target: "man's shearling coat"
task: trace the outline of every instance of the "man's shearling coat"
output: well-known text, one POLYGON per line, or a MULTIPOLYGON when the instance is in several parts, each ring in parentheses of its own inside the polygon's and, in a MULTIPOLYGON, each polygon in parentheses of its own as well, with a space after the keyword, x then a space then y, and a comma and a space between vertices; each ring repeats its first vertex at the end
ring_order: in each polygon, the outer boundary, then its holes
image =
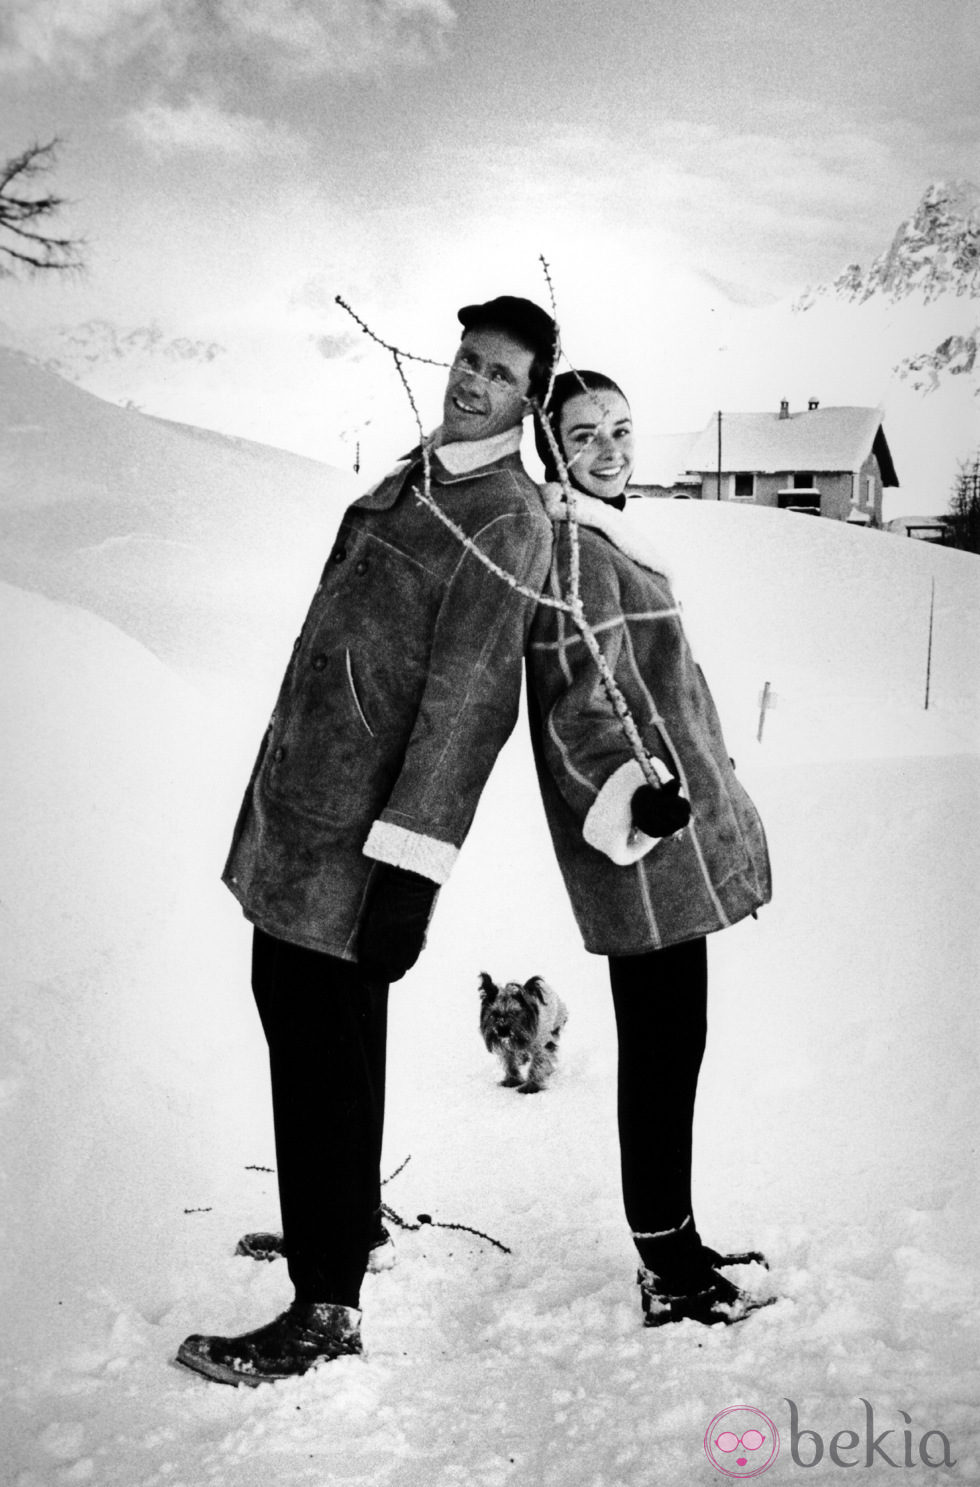
MULTIPOLYGON (((758 813, 734 773, 711 694, 689 648, 669 581, 653 568, 641 535, 620 512, 584 495, 578 497, 582 597, 585 614, 638 727, 645 749, 661 776, 676 775, 693 809, 689 827, 658 841, 633 828, 629 803, 644 777, 601 682, 596 665, 568 614, 542 605, 533 625, 528 656, 529 708, 538 776, 555 850, 587 950, 608 955, 634 955, 716 931, 745 917, 770 900, 771 884, 766 840, 758 813)), ((569 526, 563 516, 557 523, 553 560, 545 592, 556 597, 568 592, 570 555, 569 526)))
MULTIPOLYGON (((223 878, 249 919, 274 937, 355 961, 357 932, 373 865, 380 860, 444 882, 470 826, 481 792, 518 713, 523 655, 534 604, 486 568, 413 492, 423 484, 417 453, 346 511, 288 667, 241 809, 223 878)), ((455 445, 442 453, 463 452, 451 470, 432 454, 432 494, 443 511, 499 566, 538 593, 548 572, 552 535, 538 490, 519 463, 520 429, 480 444, 455 445)))

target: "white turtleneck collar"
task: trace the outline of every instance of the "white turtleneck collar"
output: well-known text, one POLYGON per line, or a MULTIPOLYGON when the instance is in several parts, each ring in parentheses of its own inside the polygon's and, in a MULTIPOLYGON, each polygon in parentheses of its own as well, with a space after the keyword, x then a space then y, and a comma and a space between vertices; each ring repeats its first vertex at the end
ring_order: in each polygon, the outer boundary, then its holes
POLYGON ((461 441, 440 445, 441 427, 436 429, 428 441, 441 464, 452 474, 461 476, 494 463, 505 456, 519 451, 522 435, 522 425, 519 425, 483 440, 461 441))

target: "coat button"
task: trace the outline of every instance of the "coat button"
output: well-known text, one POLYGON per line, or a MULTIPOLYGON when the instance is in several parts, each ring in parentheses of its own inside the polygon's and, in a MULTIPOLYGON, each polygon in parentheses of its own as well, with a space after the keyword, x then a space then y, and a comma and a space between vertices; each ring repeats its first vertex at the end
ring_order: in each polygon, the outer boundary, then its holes
POLYGON ((314 670, 321 671, 327 666, 327 658, 323 653, 318 653, 312 660, 311 665, 314 670))
POLYGON ((342 562, 347 557, 346 549, 343 545, 338 544, 333 551, 331 555, 332 561, 336 563, 342 562))
POLYGON ((369 565, 367 559, 362 559, 356 564, 355 571, 358 575, 363 576, 368 570, 369 565))
POLYGON ((294 654, 299 650, 301 642, 298 636, 294 641, 292 649, 294 654))
POLYGON ((274 762, 279 763, 285 758, 285 748, 279 745, 273 752, 273 758, 274 762))

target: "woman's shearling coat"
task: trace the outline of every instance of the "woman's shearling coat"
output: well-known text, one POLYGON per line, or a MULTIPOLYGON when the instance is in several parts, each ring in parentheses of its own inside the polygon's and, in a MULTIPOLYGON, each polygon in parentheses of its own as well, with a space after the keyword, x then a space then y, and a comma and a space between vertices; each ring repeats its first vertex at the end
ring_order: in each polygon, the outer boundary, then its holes
MULTIPOLYGON (((239 814, 224 878, 250 921, 275 937, 348 960, 356 960, 356 940, 370 877, 377 861, 412 870, 441 884, 447 878, 470 825, 484 784, 517 716, 526 641, 535 602, 496 577, 414 494, 422 479, 416 458, 404 464, 347 510, 298 639, 239 814)), ((552 531, 536 488, 519 461, 520 429, 490 440, 448 446, 432 456, 432 495, 446 515, 491 559, 537 594, 547 574, 552 531)))
MULTIPOLYGON (((669 583, 628 518, 595 498, 577 496, 580 554, 580 591, 586 616, 636 722, 646 750, 662 779, 675 774, 692 807, 692 822, 680 832, 659 841, 633 829, 629 803, 644 778, 580 634, 567 614, 542 604, 536 613, 528 653, 529 711, 538 776, 554 846, 587 950, 606 955, 635 955, 710 933, 743 919, 771 899, 771 877, 765 834, 756 808, 735 776, 708 686, 691 653, 669 583)), ((571 549, 567 519, 551 493, 550 507, 557 516, 552 564, 544 593, 557 597, 568 592, 571 549)))

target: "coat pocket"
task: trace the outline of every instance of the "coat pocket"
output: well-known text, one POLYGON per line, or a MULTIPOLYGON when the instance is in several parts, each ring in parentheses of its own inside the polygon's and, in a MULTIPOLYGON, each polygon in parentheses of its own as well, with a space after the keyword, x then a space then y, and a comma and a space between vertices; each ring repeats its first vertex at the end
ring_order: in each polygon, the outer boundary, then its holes
POLYGON ((349 648, 345 650, 345 666, 349 690, 357 713, 365 729, 372 738, 377 737, 369 722, 360 700, 354 678, 351 654, 349 648))
MULTIPOLYGON (((300 663, 289 676, 291 684, 277 706, 278 719, 261 774, 262 789, 270 798, 307 817, 340 826, 354 834, 366 830, 385 801, 397 771, 397 759, 382 747, 380 723, 363 707, 353 684, 358 652, 342 646, 300 654, 300 663)), ((370 698, 374 694, 361 685, 361 697, 370 698)))

